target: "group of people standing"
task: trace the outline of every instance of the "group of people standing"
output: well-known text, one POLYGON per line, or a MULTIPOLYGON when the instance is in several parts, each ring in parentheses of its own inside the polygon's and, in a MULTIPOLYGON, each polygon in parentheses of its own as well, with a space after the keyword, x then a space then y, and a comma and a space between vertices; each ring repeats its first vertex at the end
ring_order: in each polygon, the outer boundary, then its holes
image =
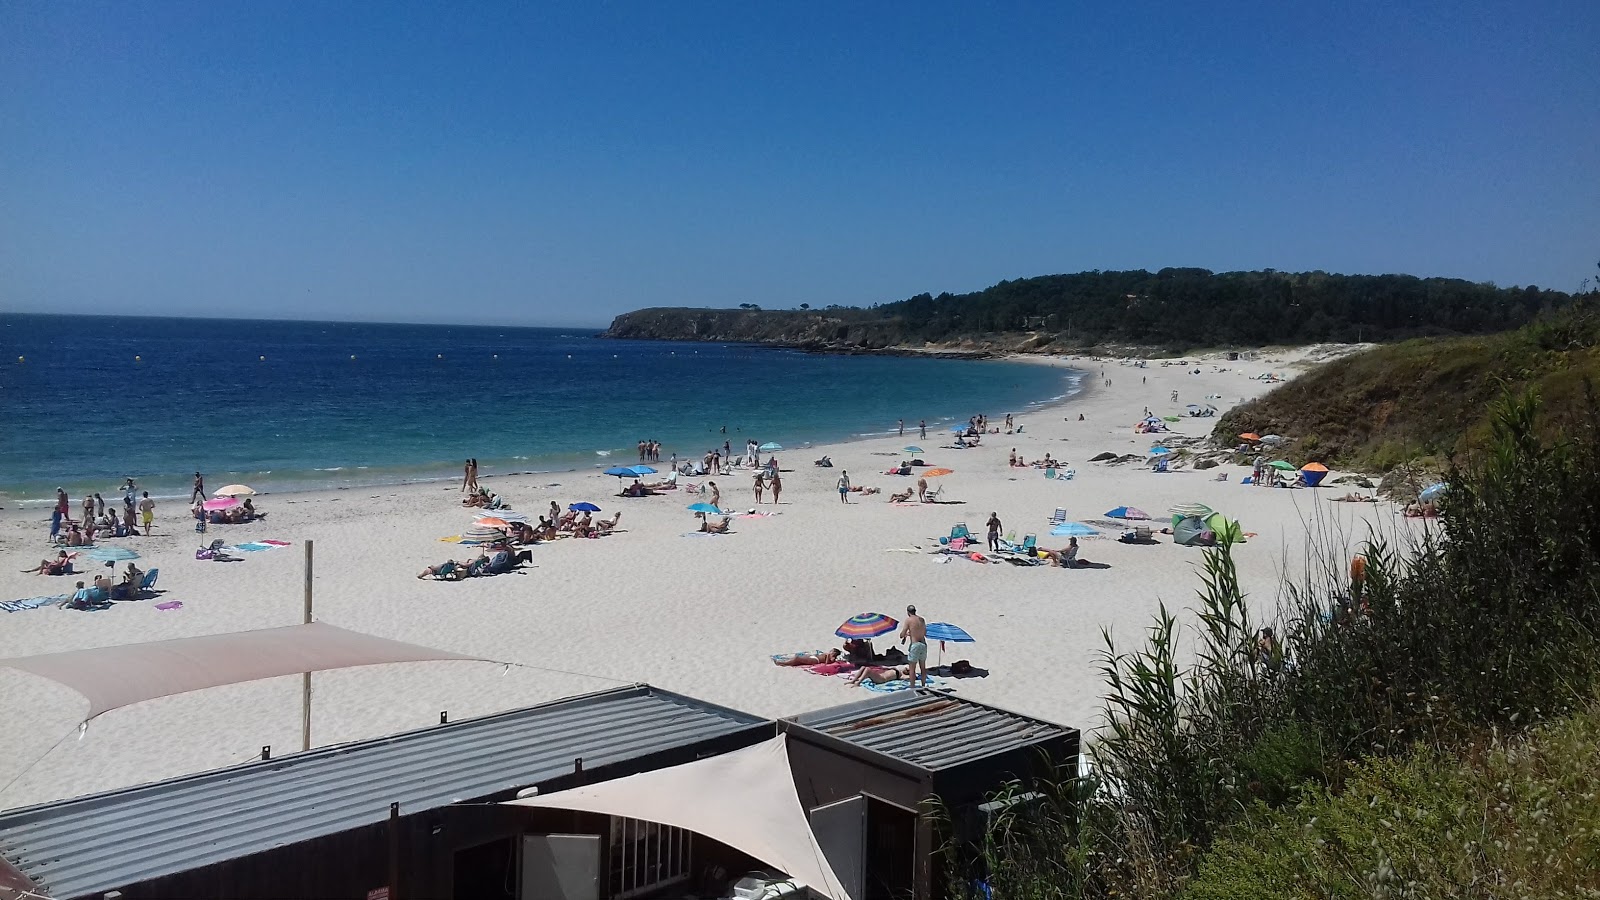
POLYGON ((119 537, 134 536, 140 534, 136 520, 136 513, 142 518, 143 535, 148 536, 153 526, 154 503, 147 491, 141 493, 130 476, 122 485, 123 501, 120 516, 115 506, 108 510, 106 502, 99 493, 87 494, 83 497, 81 518, 75 521, 71 516, 71 501, 64 488, 58 487, 51 517, 50 542, 72 546, 86 546, 92 544, 96 535, 119 537))
POLYGON ((638 462, 660 462, 662 446, 660 441, 652 439, 644 439, 637 442, 638 462))

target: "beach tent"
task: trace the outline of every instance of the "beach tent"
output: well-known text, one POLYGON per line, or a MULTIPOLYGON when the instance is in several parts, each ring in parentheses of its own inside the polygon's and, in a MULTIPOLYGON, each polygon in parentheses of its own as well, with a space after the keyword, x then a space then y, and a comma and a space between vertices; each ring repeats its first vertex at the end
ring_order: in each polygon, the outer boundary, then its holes
POLYGON ((1206 527, 1205 520, 1198 516, 1176 516, 1172 526, 1174 542, 1182 546, 1209 545, 1215 542, 1215 536, 1206 527))
POLYGON ((1224 544, 1241 543, 1244 539, 1240 523, 1236 520, 1229 519, 1219 513, 1213 513, 1204 520, 1206 528, 1214 535, 1217 543, 1224 544))
POLYGON ((654 822, 687 830, 725 844, 779 870, 828 900, 852 900, 818 844, 797 793, 787 751, 786 736, 781 735, 743 749, 678 765, 508 802, 501 805, 577 811, 654 822))
POLYGON ((1313 462, 1307 464, 1300 469, 1301 475, 1306 485, 1312 487, 1317 487, 1327 475, 1329 471, 1323 464, 1313 462))

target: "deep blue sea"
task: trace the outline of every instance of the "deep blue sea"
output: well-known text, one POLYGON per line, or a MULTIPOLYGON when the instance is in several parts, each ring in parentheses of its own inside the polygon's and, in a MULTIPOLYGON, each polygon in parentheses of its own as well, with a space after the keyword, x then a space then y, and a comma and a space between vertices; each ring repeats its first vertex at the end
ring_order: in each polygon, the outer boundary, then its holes
POLYGON ((0 507, 44 502, 59 484, 75 499, 87 492, 111 492, 130 474, 155 496, 186 496, 191 472, 202 470, 211 489, 235 481, 270 491, 459 478, 464 458, 478 457, 481 474, 567 471, 635 462, 638 439, 662 440, 663 454, 698 455, 728 439, 737 450, 747 435, 801 452, 808 443, 890 433, 903 417, 913 438, 917 420, 927 418, 930 431, 982 411, 996 418, 1071 395, 1081 374, 1069 369, 1010 362, 823 355, 744 345, 604 340, 581 330, 232 320, 0 315, 0 507))

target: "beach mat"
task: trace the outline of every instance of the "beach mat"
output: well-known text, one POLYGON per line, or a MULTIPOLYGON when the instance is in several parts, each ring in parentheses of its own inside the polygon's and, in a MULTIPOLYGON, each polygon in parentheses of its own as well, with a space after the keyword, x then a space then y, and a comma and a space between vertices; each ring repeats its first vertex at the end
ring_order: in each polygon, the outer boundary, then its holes
POLYGON ((0 601, 0 609, 9 612, 15 612, 62 603, 72 596, 64 593, 63 595, 45 596, 7 601, 0 601))

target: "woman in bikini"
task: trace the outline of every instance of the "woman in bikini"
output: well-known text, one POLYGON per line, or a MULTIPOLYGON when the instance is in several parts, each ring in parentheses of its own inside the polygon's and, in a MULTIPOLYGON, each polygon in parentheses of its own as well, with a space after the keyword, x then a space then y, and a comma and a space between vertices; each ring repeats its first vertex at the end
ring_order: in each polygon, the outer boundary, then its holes
POLYGON ((815 665, 831 663, 839 661, 841 653, 838 649, 832 649, 819 655, 815 654, 801 653, 786 657, 773 657, 774 664, 779 666, 794 667, 815 665))
POLYGON ((911 666, 894 666, 888 667, 868 666, 860 669, 848 682, 853 685, 859 685, 865 680, 880 685, 896 681, 909 680, 912 672, 911 666))

